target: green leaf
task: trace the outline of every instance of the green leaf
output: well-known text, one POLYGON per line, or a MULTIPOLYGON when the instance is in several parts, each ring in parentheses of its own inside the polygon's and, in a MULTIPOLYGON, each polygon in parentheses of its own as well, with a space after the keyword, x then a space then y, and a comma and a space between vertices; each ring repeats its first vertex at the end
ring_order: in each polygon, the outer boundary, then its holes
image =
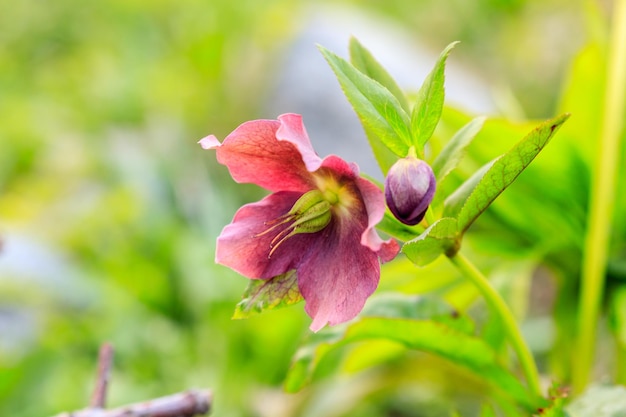
POLYGON ((346 96, 356 112, 365 128, 378 137, 384 145, 400 157, 406 157, 410 145, 409 117, 393 94, 386 88, 378 82, 370 78, 358 70, 348 62, 319 45, 320 51, 333 70, 346 96))
POLYGON ((626 387, 622 386, 600 386, 596 385, 591 387, 581 396, 577 398, 565 408, 570 417, 622 417, 626 416, 626 387))
POLYGON ((407 347, 438 355, 474 372, 502 394, 509 397, 528 410, 535 410, 538 406, 543 405, 544 401, 531 395, 518 379, 499 365, 494 351, 480 338, 468 335, 434 320, 416 320, 412 319, 368 317, 346 327, 343 337, 338 341, 334 338, 327 342, 304 346, 297 354, 295 361, 287 379, 290 383, 289 387, 302 386, 305 381, 292 378, 292 370, 299 379, 306 374, 310 375, 321 358, 333 349, 352 342, 381 339, 394 341, 407 347))
POLYGON ((424 231, 423 227, 419 225, 411 226, 406 225, 400 222, 387 210, 381 222, 376 225, 376 228, 383 232, 400 240, 404 241, 408 241, 420 235, 424 231))
POLYGON ((432 168, 438 183, 442 182, 445 177, 457 166, 464 153, 465 149, 481 129, 486 117, 479 117, 474 119, 461 128, 448 142, 442 150, 437 156, 432 164, 432 168))
POLYGON ((478 170, 468 179, 464 182, 451 194, 447 197, 444 203, 444 209, 443 216, 452 217, 456 218, 466 202, 482 178, 495 162, 494 159, 483 166, 478 170))
MULTIPOLYGON (((367 76, 378 82, 392 93, 398 101, 401 107, 407 112, 409 111, 409 106, 404 93, 385 69, 361 43, 356 38, 352 37, 349 45, 350 55, 350 59, 353 66, 367 76)), ((397 156, 385 146, 380 137, 369 128, 365 126, 365 132, 375 157, 381 169, 383 175, 386 175, 389 169, 397 160, 397 156)))
POLYGON ((386 176, 388 171, 394 163, 398 160, 398 156, 388 148, 376 134, 371 129, 366 126, 363 126, 367 138, 373 153, 378 164, 384 176, 386 176))
POLYGON ((457 218, 459 233, 464 233, 469 227, 489 206, 518 176, 532 161, 545 146, 557 130, 568 118, 570 114, 564 114, 543 123, 533 130, 509 151, 495 160, 488 170, 484 173, 459 211, 457 218))
POLYGON ((283 274, 267 280, 257 279, 251 280, 243 295, 243 299, 237 305, 232 319, 243 319, 260 313, 265 310, 279 308, 291 305, 299 302, 303 300, 297 285, 297 275, 294 269, 283 274))
POLYGON ((443 217, 430 226, 418 237, 404 244, 401 251, 414 263, 419 266, 424 266, 432 262, 442 254, 449 250, 453 250, 457 244, 457 223, 456 219, 448 217, 443 217))
POLYGON ((378 82, 389 90, 396 98, 404 110, 408 112, 410 108, 405 95, 392 77, 374 57, 369 50, 364 47, 356 38, 351 37, 349 44, 350 58, 352 64, 364 74, 378 82))
POLYGON ((444 100, 444 83, 445 77, 444 72, 446 60, 452 49, 459 42, 453 42, 444 49, 433 69, 427 77, 418 92, 416 101, 411 116, 411 122, 412 143, 417 149, 421 150, 426 142, 430 139, 441 116, 444 100))
POLYGON ((361 313, 359 317, 400 318, 420 320, 432 320, 447 325, 452 328, 465 334, 472 335, 475 329, 474 324, 468 316, 462 315, 448 303, 439 297, 429 296, 410 295, 394 292, 387 292, 370 298, 361 313))
MULTIPOLYGON (((402 318, 424 320, 431 320, 442 324, 446 324, 460 332, 467 334, 472 334, 474 330, 474 324, 468 316, 460 314, 446 302, 438 298, 430 296, 418 296, 387 292, 382 294, 377 294, 369 299, 360 315, 361 317, 392 318, 402 318)), ((297 351, 285 381, 285 389, 290 392, 295 392, 301 389, 311 378, 320 360, 329 352, 338 346, 342 339, 348 324, 332 327, 328 327, 319 333, 310 334, 306 344, 297 351)))
POLYGON ((310 335, 305 345, 300 347, 294 356, 289 370, 285 378, 284 387, 287 392, 294 393, 302 389, 308 383, 309 383, 316 368, 323 356, 333 348, 342 339, 344 326, 337 326, 333 328, 327 328, 322 331, 310 335))

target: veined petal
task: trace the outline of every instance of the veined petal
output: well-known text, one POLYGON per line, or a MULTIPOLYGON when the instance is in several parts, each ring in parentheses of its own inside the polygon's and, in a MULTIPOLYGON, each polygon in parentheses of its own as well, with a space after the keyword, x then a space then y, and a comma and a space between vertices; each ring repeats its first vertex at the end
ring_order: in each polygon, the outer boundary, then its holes
POLYGON ((245 205, 238 210, 230 224, 225 227, 217 240, 216 257, 216 262, 229 267, 248 278, 254 278, 268 279, 296 268, 300 261, 302 255, 315 237, 317 233, 295 235, 285 244, 277 248, 270 258, 271 241, 287 226, 278 227, 274 230, 267 232, 272 226, 272 222, 290 210, 301 194, 296 192, 279 192, 270 195, 258 202, 245 205))
POLYGON ((369 248, 378 254, 382 262, 387 262, 393 259, 398 253, 400 248, 397 242, 392 239, 385 241, 380 237, 374 227, 382 220, 385 210, 385 202, 383 193, 377 186, 370 181, 362 178, 357 178, 357 185, 362 197, 368 217, 368 224, 360 239, 361 244, 369 248))
POLYGON ((321 167, 333 172, 333 176, 334 176, 338 179, 348 179, 354 181, 359 177, 359 169, 356 163, 349 163, 340 157, 335 155, 329 155, 322 160, 321 167))
POLYGON ((226 137, 221 145, 216 146, 213 138, 209 136, 200 142, 203 147, 216 148, 217 158, 220 163, 227 166, 233 179, 238 182, 253 183, 271 191, 297 191, 304 192, 313 188, 313 179, 303 159, 311 160, 312 156, 308 153, 303 157, 298 145, 288 140, 278 140, 276 134, 282 123, 275 120, 254 120, 242 124, 226 137))
POLYGON ((277 140, 290 142, 296 146, 300 153, 303 161, 308 171, 312 172, 318 169, 322 163, 321 159, 314 150, 302 121, 302 116, 297 114, 289 113, 278 116, 280 126, 276 133, 277 140))
POLYGON ((317 332, 327 324, 333 325, 347 321, 355 317, 361 310, 366 300, 377 288, 380 275, 380 266, 377 254, 367 247, 357 243, 367 220, 363 212, 361 216, 357 213, 356 218, 348 219, 336 219, 328 229, 324 231, 324 238, 316 241, 308 248, 308 252, 297 270, 299 289, 306 302, 305 310, 313 319, 310 329, 317 332))

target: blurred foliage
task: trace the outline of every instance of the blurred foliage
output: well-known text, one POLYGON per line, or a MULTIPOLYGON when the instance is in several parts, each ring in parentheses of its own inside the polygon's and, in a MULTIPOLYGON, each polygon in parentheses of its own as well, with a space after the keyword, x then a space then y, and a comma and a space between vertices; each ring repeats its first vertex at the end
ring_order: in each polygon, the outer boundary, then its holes
MULTIPOLYGON (((481 413, 475 394, 486 392, 475 376, 432 355, 410 352, 396 345, 369 340, 325 358, 329 376, 298 394, 283 394, 281 384, 309 322, 299 305, 242 321, 230 320, 247 280, 213 262, 215 238, 239 206, 262 195, 256 187, 235 186, 215 160, 195 143, 209 132, 221 137, 245 120, 270 116, 262 108, 290 42, 298 35, 313 3, 283 0, 152 1, 46 2, 28 1, 0 3, 0 359, 0 415, 43 416, 85 407, 92 386, 99 344, 110 340, 116 350, 109 404, 114 405, 138 401, 198 386, 215 390, 215 416, 449 416, 454 407, 465 417, 481 413)), ((525 322, 528 337, 545 370, 566 381, 568 377, 580 251, 586 210, 590 166, 603 86, 603 33, 578 30, 584 20, 601 21, 579 2, 515 0, 425 0, 410 6, 405 2, 343 1, 389 19, 423 42, 439 47, 459 38, 463 43, 454 52, 491 81, 503 98, 503 111, 521 108, 521 113, 543 117, 563 110, 575 113, 558 138, 473 227, 468 245, 525 322), (563 69, 584 41, 569 73, 563 69), (563 99, 558 99, 565 73, 563 99)), ((402 258, 385 266, 380 292, 434 293, 477 317, 494 349, 503 344, 496 327, 475 306, 476 293, 443 261, 418 270, 402 258)), ((530 123, 514 123, 489 118, 459 169, 441 185, 452 189, 476 167, 509 148, 530 129, 530 123)), ((626 219, 616 215, 610 284, 623 290, 626 219)), ((472 118, 448 107, 436 135, 442 142, 472 118)), ((611 299, 623 357, 623 295, 611 299)), ((624 193, 616 204, 626 208, 624 193)))

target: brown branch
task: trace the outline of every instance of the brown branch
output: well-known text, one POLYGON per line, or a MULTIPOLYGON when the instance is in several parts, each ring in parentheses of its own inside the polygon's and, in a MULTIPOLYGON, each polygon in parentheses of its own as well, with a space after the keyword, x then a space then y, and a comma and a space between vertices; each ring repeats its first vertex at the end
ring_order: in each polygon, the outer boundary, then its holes
POLYGON ((104 409, 113 357, 113 348, 108 342, 101 346, 99 353, 97 377, 89 408, 60 414, 54 417, 191 417, 208 414, 212 405, 212 394, 210 390, 192 390, 121 407, 109 410, 104 409))
POLYGON ((212 394, 210 390, 190 390, 185 392, 155 399, 140 403, 133 404, 109 410, 98 408, 89 408, 73 412, 60 414, 54 417, 191 417, 199 415, 204 415, 209 413, 212 405, 212 394))
POLYGON ((112 364, 113 356, 114 351, 112 345, 108 343, 104 343, 101 347, 99 352, 98 367, 96 382, 89 407, 96 408, 105 408, 108 384, 110 377, 110 372, 112 364))

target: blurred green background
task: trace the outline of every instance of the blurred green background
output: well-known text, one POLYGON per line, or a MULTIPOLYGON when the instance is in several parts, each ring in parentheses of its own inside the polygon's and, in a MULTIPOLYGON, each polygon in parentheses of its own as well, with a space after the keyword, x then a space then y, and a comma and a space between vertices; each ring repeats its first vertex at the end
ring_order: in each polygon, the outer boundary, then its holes
MULTIPOLYGON (((248 280, 213 262, 215 239, 239 206, 265 195, 257 187, 234 184, 210 152, 202 151, 196 141, 211 132, 222 138, 244 120, 277 117, 276 96, 288 103, 303 87, 283 82, 299 67, 285 65, 302 49, 317 55, 315 33, 331 37, 365 21, 374 37, 390 27, 435 55, 449 42, 460 39, 449 64, 468 77, 467 88, 478 89, 492 102, 492 114, 516 119, 549 117, 556 112, 565 74, 573 56, 587 40, 588 12, 583 2, 564 0, 499 0, 349 1, 317 2, 278 0, 105 1, 95 2, 26 0, 0 3, 0 375, 0 415, 45 416, 85 407, 92 389, 99 344, 109 340, 117 350, 108 403, 115 405, 140 401, 194 387, 209 387, 215 392, 214 416, 338 416, 342 415, 449 416, 451 388, 441 382, 450 366, 437 358, 398 354, 389 346, 372 347, 387 365, 360 372, 363 366, 352 362, 330 381, 295 395, 282 393, 281 383, 297 346, 308 331, 309 320, 300 305, 243 321, 229 320, 248 280), (346 17, 339 28, 329 23, 339 10, 346 17)), ((476 411, 471 376, 461 375, 469 381, 452 406, 476 411)), ((382 281, 381 289, 402 289, 409 277, 394 273, 391 263, 388 276, 401 277, 382 281)), ((345 56, 348 38, 333 39, 345 49, 335 51, 345 56)), ((450 274, 447 268, 437 263, 431 273, 450 274)), ((319 87, 340 93, 337 83, 319 87)), ((414 56, 396 57, 411 66, 414 56)), ((429 69, 434 61, 418 63, 429 69)), ((585 215, 573 212, 578 223, 585 215)))

